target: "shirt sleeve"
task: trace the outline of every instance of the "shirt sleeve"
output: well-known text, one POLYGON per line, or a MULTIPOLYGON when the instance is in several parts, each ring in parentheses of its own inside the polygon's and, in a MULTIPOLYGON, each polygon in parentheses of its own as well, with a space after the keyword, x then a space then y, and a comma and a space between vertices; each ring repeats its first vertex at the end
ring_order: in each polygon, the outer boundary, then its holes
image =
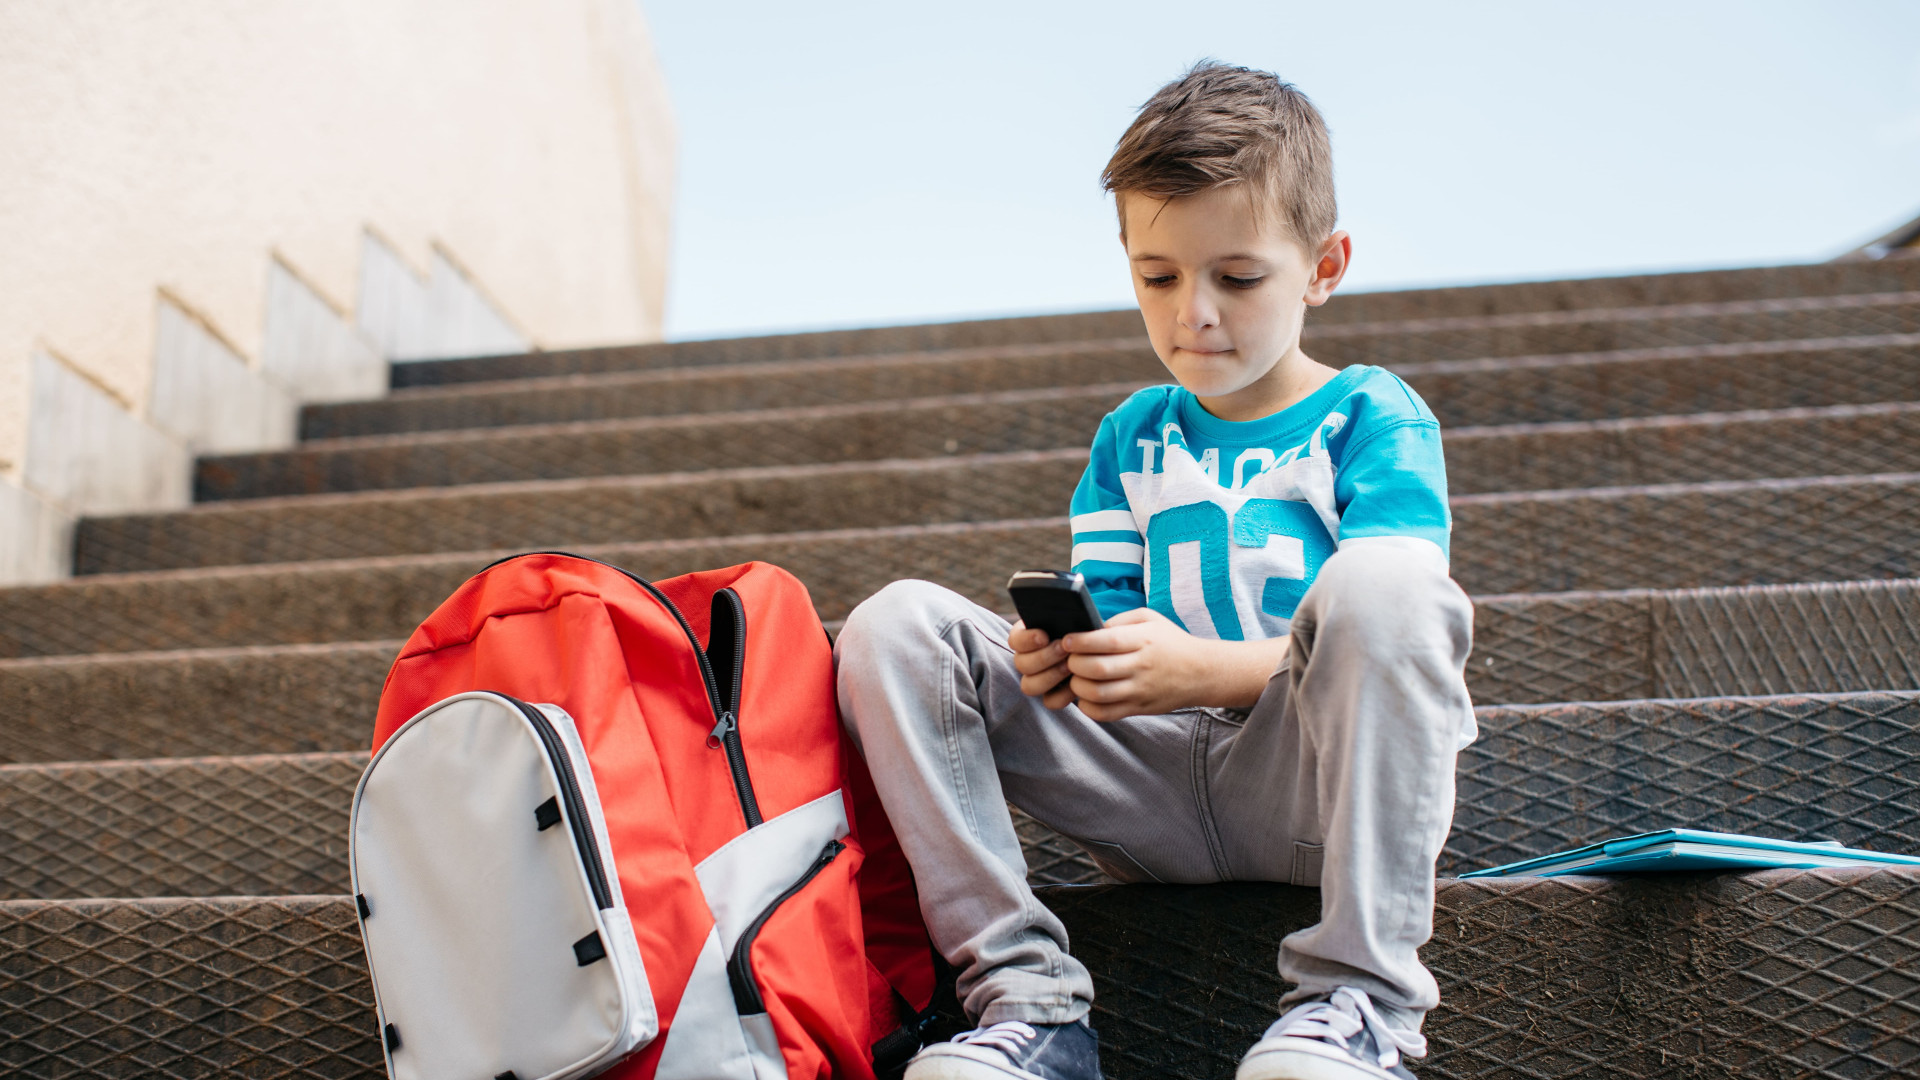
POLYGON ((1450 517, 1444 459, 1438 422, 1423 417, 1399 420, 1364 436, 1361 442, 1349 446, 1335 478, 1335 498, 1341 509, 1340 540, 1378 536, 1409 536, 1431 541, 1450 559, 1450 517))
POLYGON ((1093 442, 1090 461, 1073 495, 1070 509, 1072 533, 1072 570, 1084 576, 1090 593, 1104 618, 1145 605, 1144 546, 1119 477, 1120 461, 1117 424, 1111 414, 1103 420, 1093 442))

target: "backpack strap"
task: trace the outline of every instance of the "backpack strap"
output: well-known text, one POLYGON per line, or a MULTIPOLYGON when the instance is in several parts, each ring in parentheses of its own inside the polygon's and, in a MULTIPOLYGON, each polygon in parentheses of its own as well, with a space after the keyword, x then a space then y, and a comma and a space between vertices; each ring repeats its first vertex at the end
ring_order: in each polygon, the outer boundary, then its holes
POLYGON ((872 1045, 871 1052, 876 1080, 894 1080, 902 1074, 906 1066, 927 1041, 927 1035, 938 1016, 938 1008, 933 1005, 916 1013, 906 999, 895 990, 894 996, 897 1015, 909 1015, 910 1019, 872 1045))

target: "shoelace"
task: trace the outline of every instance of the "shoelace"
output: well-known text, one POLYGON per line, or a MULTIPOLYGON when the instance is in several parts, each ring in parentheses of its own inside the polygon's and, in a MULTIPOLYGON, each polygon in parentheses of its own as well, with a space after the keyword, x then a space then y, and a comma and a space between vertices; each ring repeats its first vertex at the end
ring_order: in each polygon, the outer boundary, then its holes
POLYGON ((1328 1000, 1304 1003, 1289 1011, 1268 1029, 1266 1037, 1286 1036, 1332 1040, 1352 1053, 1348 1040, 1365 1028, 1379 1051, 1377 1060, 1381 1069, 1390 1069, 1399 1064, 1403 1056, 1423 1057, 1427 1047, 1424 1035, 1387 1026, 1364 991, 1349 987, 1339 987, 1328 1000))
POLYGON ((999 1051, 1014 1059, 1026 1049, 1026 1045, 1037 1035, 1036 1029, 1026 1023, 1015 1021, 1005 1021, 987 1027, 970 1030, 955 1036, 950 1042, 975 1044, 999 1051))

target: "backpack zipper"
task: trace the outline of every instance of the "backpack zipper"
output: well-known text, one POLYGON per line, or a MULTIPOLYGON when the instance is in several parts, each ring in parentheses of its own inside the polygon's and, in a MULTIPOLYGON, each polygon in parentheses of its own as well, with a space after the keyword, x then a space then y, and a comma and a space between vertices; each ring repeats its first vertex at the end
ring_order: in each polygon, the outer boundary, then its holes
POLYGON ((737 1012, 741 1017, 767 1011, 751 967, 750 955, 752 947, 765 923, 783 904, 797 894, 845 850, 846 845, 838 840, 831 840, 805 873, 764 908, 741 934, 727 963, 728 977, 737 1012))
MULTIPOLYGON (((587 561, 613 569, 644 589, 674 617, 694 651, 716 724, 708 736, 728 748, 728 763, 743 814, 750 829, 763 821, 746 767, 744 752, 737 733, 737 715, 723 703, 717 679, 706 651, 700 644, 684 615, 672 601, 654 585, 638 575, 614 564, 564 551, 535 551, 502 557, 482 569, 482 573, 511 560, 537 555, 554 555, 587 561)), ((735 704, 738 699, 740 674, 743 664, 745 634, 743 605, 734 590, 724 589, 738 609, 739 642, 735 652, 735 704)))
POLYGON ((588 870, 589 883, 597 909, 604 910, 612 907, 611 891, 597 841, 591 831, 591 822, 572 762, 563 741, 550 720, 537 708, 510 695, 498 694, 521 711, 536 731, 556 769, 565 816, 576 845, 588 870))
MULTIPOLYGON (((738 800, 749 828, 756 827, 764 822, 751 782, 739 729, 739 709, 743 696, 744 651, 747 636, 744 604, 735 589, 728 588, 717 591, 713 600, 714 616, 726 612, 731 630, 731 641, 727 643, 731 661, 730 678, 719 686, 722 692, 722 709, 708 738, 710 748, 724 749, 738 800)), ((709 620, 713 635, 722 632, 718 617, 709 620)), ((715 642, 710 639, 710 649, 715 642)))

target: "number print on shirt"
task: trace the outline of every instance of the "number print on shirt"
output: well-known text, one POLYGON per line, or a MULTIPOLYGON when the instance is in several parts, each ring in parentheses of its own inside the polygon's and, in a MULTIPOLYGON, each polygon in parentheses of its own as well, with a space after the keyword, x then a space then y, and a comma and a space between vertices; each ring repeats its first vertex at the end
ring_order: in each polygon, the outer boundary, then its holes
MULTIPOLYGON (((1172 581, 1171 548, 1179 543, 1199 542, 1200 582, 1205 605, 1219 640, 1245 640, 1233 602, 1230 568, 1228 512, 1213 502, 1197 502, 1162 511, 1151 519, 1147 539, 1150 563, 1147 575, 1150 589, 1148 606, 1164 612, 1176 611, 1171 592, 1172 581)), ((1173 619, 1185 629, 1184 623, 1175 615, 1173 619)))
MULTIPOLYGON (((1247 502, 1231 516, 1215 502, 1192 503, 1162 511, 1154 516, 1147 531, 1149 606, 1166 613, 1178 610, 1173 597, 1173 548, 1179 544, 1198 543, 1198 577, 1206 610, 1219 640, 1246 640, 1233 603, 1230 545, 1246 548, 1263 548, 1273 545, 1292 548, 1290 563, 1300 567, 1299 574, 1266 577, 1261 594, 1261 609, 1268 615, 1289 620, 1314 577, 1336 547, 1316 512, 1308 503, 1258 497, 1247 502)), ((1188 629, 1176 613, 1172 621, 1188 629)))
POLYGON ((1236 545, 1253 548, 1264 547, 1275 541, 1298 546, 1303 573, 1297 578, 1269 576, 1262 587, 1261 609, 1269 615, 1290 619, 1309 585, 1335 548, 1317 512, 1307 503, 1256 497, 1248 502, 1233 516, 1233 541, 1236 545))

